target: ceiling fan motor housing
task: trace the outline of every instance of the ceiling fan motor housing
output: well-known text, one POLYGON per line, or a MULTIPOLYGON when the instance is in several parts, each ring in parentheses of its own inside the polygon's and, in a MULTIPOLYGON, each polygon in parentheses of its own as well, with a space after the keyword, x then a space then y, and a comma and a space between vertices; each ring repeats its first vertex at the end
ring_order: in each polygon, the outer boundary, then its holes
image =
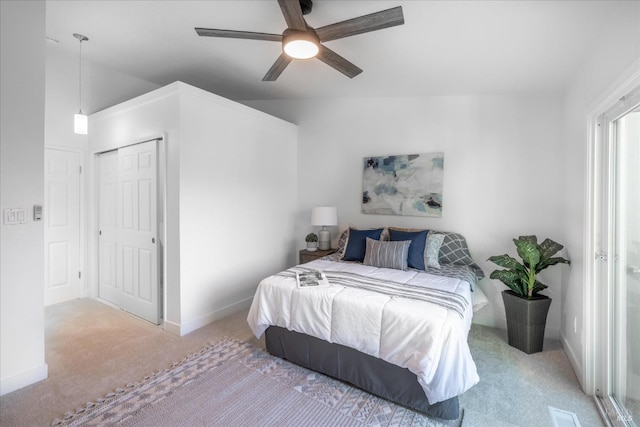
POLYGON ((312 0, 300 0, 299 2, 302 10, 302 14, 305 15, 309 14, 312 10, 313 4, 312 0))
POLYGON ((319 38, 313 28, 307 26, 307 30, 305 31, 291 29, 287 29, 282 33, 283 38, 282 40, 284 46, 288 41, 295 40, 307 40, 317 44, 321 44, 319 38))

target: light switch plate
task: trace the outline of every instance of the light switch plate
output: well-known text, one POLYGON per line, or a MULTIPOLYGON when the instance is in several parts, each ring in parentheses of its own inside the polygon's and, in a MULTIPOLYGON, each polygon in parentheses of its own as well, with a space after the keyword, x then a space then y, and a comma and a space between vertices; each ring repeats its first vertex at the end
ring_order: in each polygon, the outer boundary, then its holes
POLYGON ((5 208, 3 212, 3 223, 6 225, 12 225, 23 224, 27 222, 27 217, 25 209, 17 208, 5 208))

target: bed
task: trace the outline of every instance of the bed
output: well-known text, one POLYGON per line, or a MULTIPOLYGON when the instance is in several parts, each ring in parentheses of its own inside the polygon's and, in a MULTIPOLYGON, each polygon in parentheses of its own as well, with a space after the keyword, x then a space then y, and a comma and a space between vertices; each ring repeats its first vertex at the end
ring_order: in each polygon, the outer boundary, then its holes
POLYGON ((427 414, 445 419, 456 419, 459 415, 458 396, 480 381, 467 344, 467 339, 474 310, 486 303, 486 299, 476 285, 484 273, 471 259, 464 237, 458 234, 419 230, 388 229, 358 230, 352 228, 343 232, 336 254, 291 268, 266 278, 259 284, 247 318, 250 327, 258 339, 264 334, 267 351, 292 362, 345 381, 376 395, 427 414), (311 288, 299 288, 296 281, 296 274, 323 271, 330 285, 311 288))

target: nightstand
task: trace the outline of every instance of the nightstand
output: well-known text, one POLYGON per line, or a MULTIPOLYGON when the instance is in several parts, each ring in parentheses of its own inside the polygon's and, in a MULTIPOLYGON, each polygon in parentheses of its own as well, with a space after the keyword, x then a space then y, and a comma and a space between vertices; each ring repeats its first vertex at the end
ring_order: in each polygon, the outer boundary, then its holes
POLYGON ((306 263, 333 253, 337 250, 333 248, 332 249, 324 250, 309 251, 305 249, 299 251, 299 260, 300 264, 306 263))

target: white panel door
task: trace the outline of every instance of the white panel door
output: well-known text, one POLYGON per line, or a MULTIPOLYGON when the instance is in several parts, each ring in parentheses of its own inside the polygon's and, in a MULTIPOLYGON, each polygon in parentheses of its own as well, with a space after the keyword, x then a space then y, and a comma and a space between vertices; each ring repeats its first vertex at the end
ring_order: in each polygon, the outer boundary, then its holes
POLYGON ((116 151, 101 154, 99 158, 99 296, 104 299, 137 316, 156 324, 160 322, 160 286, 158 270, 159 266, 157 243, 157 147, 156 140, 121 148, 116 151))
POLYGON ((117 282, 117 258, 119 234, 119 230, 117 210, 119 189, 118 166, 118 154, 116 150, 99 155, 98 160, 98 198, 99 202, 98 217, 99 232, 98 241, 98 269, 99 297, 119 306, 121 304, 120 291, 117 282))
POLYGON ((120 226, 117 278, 122 290, 122 308, 142 318, 157 324, 159 323, 159 297, 157 227, 157 145, 155 140, 118 149, 119 202, 118 207, 120 226))
POLYGON ((45 222, 45 292, 44 297, 45 305, 50 305, 82 297, 82 288, 80 258, 80 153, 51 149, 45 149, 45 188, 43 218, 45 222))

